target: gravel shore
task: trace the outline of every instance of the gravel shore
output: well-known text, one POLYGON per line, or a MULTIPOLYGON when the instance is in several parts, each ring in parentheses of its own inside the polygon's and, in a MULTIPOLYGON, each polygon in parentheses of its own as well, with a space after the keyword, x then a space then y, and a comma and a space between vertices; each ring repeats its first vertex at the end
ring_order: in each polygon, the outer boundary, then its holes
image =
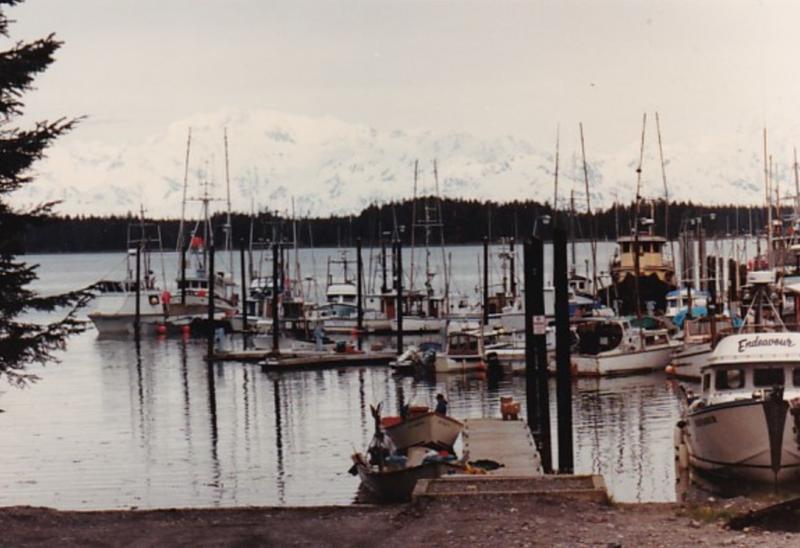
POLYGON ((740 509, 719 503, 688 506, 673 504, 600 504, 543 497, 531 498, 485 497, 475 496, 382 507, 366 506, 299 508, 258 508, 106 511, 96 512, 71 512, 29 507, 0 508, 1 546, 209 546, 379 546, 383 547, 444 546, 747 546, 766 544, 772 547, 800 546, 800 533, 762 531, 756 528, 734 531, 724 527, 725 518, 740 509))

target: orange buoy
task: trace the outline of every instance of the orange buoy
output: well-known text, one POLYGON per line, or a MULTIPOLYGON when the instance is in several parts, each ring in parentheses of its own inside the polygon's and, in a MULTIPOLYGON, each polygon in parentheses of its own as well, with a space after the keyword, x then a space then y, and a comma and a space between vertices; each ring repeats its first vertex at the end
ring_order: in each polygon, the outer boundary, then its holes
POLYGON ((670 364, 665 367, 665 373, 670 376, 674 376, 676 372, 676 369, 674 365, 670 364))
POLYGON ((190 326, 187 324, 181 326, 181 330, 182 334, 187 335, 190 333, 190 326))
POLYGON ((158 335, 164 335, 167 333, 167 329, 166 325, 162 324, 158 324, 156 328, 156 331, 158 335))

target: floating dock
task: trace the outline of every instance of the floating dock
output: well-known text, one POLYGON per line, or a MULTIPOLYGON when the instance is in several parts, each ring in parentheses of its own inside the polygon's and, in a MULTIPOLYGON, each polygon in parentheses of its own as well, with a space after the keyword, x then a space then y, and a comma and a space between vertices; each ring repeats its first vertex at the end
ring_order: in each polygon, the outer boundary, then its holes
POLYGON ((374 366, 385 366, 397 357, 394 352, 366 352, 362 353, 332 352, 295 352, 276 355, 267 350, 243 350, 241 351, 219 351, 214 353, 213 361, 222 361, 256 362, 261 363, 262 368, 269 371, 292 370, 374 366))
POLYGON ((468 461, 487 460, 494 461, 504 466, 490 472, 494 476, 539 476, 543 474, 540 457, 532 436, 526 422, 518 420, 482 419, 466 419, 462 435, 463 439, 463 453, 468 461))
POLYGON ((520 420, 482 419, 466 419, 463 434, 463 452, 466 460, 472 463, 480 461, 493 461, 500 466, 483 474, 458 474, 435 479, 418 481, 413 494, 414 499, 483 495, 524 496, 553 496, 607 502, 608 498, 606 487, 601 475, 544 475, 539 454, 527 424, 520 420))

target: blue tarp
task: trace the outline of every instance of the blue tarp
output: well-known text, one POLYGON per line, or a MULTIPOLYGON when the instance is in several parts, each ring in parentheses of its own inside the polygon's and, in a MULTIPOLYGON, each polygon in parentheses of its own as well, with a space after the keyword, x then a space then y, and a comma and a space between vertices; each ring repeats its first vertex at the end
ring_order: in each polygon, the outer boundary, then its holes
MULTIPOLYGON (((675 326, 679 328, 679 329, 683 327, 683 324, 688 312, 688 308, 682 308, 675 316, 672 321, 675 326)), ((701 317, 707 317, 707 308, 703 306, 699 306, 697 307, 692 307, 692 316, 696 318, 701 317)))

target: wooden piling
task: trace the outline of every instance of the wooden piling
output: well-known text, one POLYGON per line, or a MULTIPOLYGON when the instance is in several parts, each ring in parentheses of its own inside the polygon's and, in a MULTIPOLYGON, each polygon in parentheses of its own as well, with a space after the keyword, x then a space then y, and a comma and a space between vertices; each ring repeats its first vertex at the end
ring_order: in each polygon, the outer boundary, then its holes
POLYGON ((574 468, 572 422, 572 388, 570 350, 570 337, 568 291, 567 256, 567 243, 566 234, 563 229, 554 229, 553 276, 555 291, 556 345, 556 359, 558 427, 559 473, 572 473, 574 468))

